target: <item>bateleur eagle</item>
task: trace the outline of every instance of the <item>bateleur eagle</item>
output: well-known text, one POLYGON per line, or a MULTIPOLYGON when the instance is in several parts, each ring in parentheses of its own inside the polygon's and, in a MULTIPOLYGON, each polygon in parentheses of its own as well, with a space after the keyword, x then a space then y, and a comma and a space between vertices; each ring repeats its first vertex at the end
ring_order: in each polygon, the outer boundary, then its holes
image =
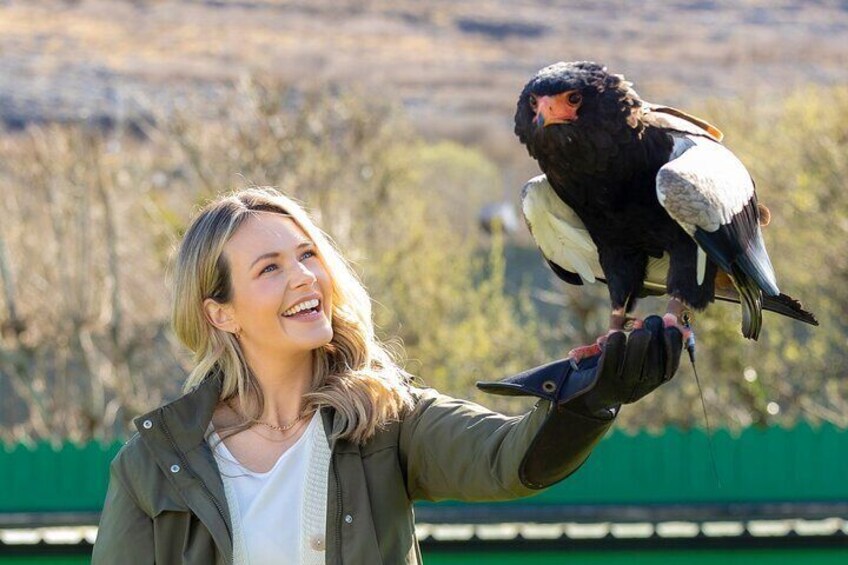
MULTIPOLYGON (((702 310, 717 298, 742 303, 742 335, 753 340, 760 334, 763 308, 816 326, 819 322, 794 299, 780 292, 759 226, 768 214, 758 203, 753 180, 741 162, 721 143, 722 133, 709 123, 676 109, 642 101, 623 76, 608 73, 605 67, 592 62, 560 62, 541 69, 525 86, 519 98, 515 118, 515 132, 545 174, 528 182, 522 190, 522 206, 527 224, 551 268, 563 281, 578 285, 599 280, 608 284, 612 308, 610 331, 623 330, 638 298, 648 294, 670 295, 666 324, 676 323, 686 309, 702 310)), ((578 358, 596 351, 599 344, 571 352, 578 358)))

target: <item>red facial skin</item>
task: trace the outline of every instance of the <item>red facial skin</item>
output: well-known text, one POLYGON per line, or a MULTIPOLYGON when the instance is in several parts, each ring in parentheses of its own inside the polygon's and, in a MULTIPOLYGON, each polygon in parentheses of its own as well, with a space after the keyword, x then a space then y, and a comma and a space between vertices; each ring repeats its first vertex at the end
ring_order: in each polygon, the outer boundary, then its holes
POLYGON ((538 126, 546 127, 556 124, 570 123, 578 119, 577 112, 582 103, 582 97, 577 90, 572 90, 550 96, 531 96, 530 104, 532 109, 536 112, 535 120, 538 126))

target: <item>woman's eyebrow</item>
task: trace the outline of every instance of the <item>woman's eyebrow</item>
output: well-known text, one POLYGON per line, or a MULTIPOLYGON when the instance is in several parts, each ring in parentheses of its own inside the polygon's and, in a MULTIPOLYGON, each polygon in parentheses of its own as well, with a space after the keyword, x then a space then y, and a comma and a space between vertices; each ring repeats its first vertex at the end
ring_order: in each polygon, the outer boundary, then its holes
MULTIPOLYGON (((271 252, 265 253, 257 257, 251 264, 249 268, 252 269, 255 264, 264 259, 278 256, 281 254, 275 251, 271 252)), ((295 249, 298 250, 308 247, 312 247, 314 244, 310 241, 305 241, 297 245, 295 249)))

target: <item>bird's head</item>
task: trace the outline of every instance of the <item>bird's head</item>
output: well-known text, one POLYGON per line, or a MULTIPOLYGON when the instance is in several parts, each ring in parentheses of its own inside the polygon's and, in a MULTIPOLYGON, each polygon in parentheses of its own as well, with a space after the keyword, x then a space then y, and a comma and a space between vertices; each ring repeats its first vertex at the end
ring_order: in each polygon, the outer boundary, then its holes
POLYGON ((548 136, 555 130, 558 138, 568 139, 575 138, 581 132, 601 128, 609 131, 624 128, 637 131, 642 127, 637 115, 642 102, 623 76, 608 73, 606 67, 592 62, 559 62, 541 69, 525 86, 519 98, 515 116, 515 133, 534 157, 534 147, 539 143, 539 139, 548 136))

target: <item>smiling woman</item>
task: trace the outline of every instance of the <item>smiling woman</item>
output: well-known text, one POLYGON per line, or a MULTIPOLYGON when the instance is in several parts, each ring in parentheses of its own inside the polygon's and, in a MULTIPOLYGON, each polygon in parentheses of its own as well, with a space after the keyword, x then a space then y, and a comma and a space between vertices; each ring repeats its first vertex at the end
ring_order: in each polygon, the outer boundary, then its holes
POLYGON ((237 400, 247 428, 255 421, 288 422, 329 403, 344 415, 345 425, 339 436, 359 441, 369 438, 387 419, 395 417, 411 398, 403 381, 407 377, 373 335, 370 299, 357 277, 325 233, 313 223, 307 212, 291 198, 271 189, 254 188, 229 195, 207 206, 196 218, 184 236, 175 264, 173 321, 176 334, 195 355, 195 365, 186 382, 186 391, 200 384, 214 368, 222 369, 222 400, 237 400), (285 316, 287 312, 306 299, 319 299, 317 315, 285 316), (347 366, 360 378, 343 382, 339 377, 347 366))
POLYGON ((173 269, 173 324, 177 336, 195 355, 183 396, 134 420, 138 431, 115 457, 91 563, 289 564, 348 563, 421 563, 412 510, 413 500, 454 499, 476 501, 518 498, 552 485, 575 471, 607 430, 621 403, 634 401, 671 377, 679 361, 681 339, 649 320, 628 339, 611 338, 604 356, 587 359, 577 371, 565 359, 532 369, 503 383, 480 384, 488 391, 541 397, 534 409, 520 417, 507 417, 479 405, 415 387, 375 335, 369 295, 349 265, 300 204, 272 189, 251 188, 223 196, 203 208, 183 236, 173 269))

